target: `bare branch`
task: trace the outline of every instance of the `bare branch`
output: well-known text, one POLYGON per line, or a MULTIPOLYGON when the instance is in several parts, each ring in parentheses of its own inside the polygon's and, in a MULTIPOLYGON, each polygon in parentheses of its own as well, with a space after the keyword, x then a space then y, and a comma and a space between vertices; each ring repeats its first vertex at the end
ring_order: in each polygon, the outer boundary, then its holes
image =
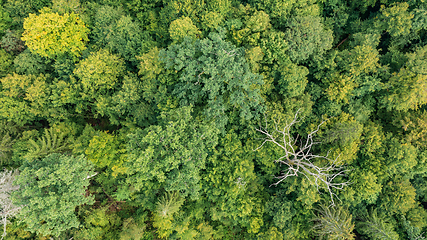
POLYGON ((99 173, 97 172, 96 172, 92 175, 90 175, 85 178, 85 179, 89 179, 97 175, 99 173))
POLYGON ((19 189, 19 186, 13 184, 16 175, 20 174, 17 170, 13 171, 4 170, 3 172, 0 172, 0 205, 1 209, 0 216, 3 218, 0 224, 3 224, 4 231, 1 237, 1 240, 6 236, 6 226, 8 221, 7 218, 13 217, 18 213, 21 208, 20 206, 15 206, 12 202, 10 198, 10 193, 19 189))
POLYGON ((325 189, 330 196, 332 205, 334 205, 334 198, 340 199, 336 195, 335 190, 341 190, 346 186, 350 184, 349 181, 339 182, 333 182, 339 176, 345 176, 347 171, 344 167, 340 165, 339 156, 334 159, 329 159, 329 151, 325 156, 314 154, 312 152, 312 147, 317 144, 321 144, 321 142, 314 142, 313 137, 320 129, 320 127, 328 120, 323 120, 317 127, 317 128, 309 133, 304 141, 299 135, 294 139, 291 133, 291 127, 302 120, 298 119, 299 109, 290 123, 286 123, 285 127, 279 129, 279 121, 273 118, 274 126, 274 130, 272 133, 268 131, 268 124, 265 116, 265 127, 260 127, 256 130, 265 136, 261 145, 253 151, 261 149, 265 143, 270 142, 284 150, 285 154, 274 162, 287 166, 280 174, 281 175, 274 177, 279 180, 270 186, 276 186, 289 177, 301 175, 307 178, 310 183, 316 187, 319 193, 320 193, 319 189, 325 189), (315 160, 321 160, 327 162, 326 166, 318 166, 315 164, 315 160))

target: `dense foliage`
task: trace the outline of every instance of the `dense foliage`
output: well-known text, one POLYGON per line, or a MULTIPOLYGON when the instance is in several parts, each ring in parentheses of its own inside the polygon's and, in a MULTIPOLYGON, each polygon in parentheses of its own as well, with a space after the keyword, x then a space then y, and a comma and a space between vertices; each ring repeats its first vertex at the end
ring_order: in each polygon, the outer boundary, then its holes
POLYGON ((427 2, 423 0, 401 2, 389 0, 340 1, 336 0, 0 0, 0 165, 0 209, 3 239, 115 239, 119 240, 182 239, 422 239, 427 226, 427 2))

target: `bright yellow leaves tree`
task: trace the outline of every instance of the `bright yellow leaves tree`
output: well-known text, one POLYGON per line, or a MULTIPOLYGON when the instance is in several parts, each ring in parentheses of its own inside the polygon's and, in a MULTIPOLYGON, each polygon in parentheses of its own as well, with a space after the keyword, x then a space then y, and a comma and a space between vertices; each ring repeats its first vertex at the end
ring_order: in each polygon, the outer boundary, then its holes
POLYGON ((26 44, 32 51, 37 53, 42 56, 52 58, 56 56, 68 53, 77 58, 85 48, 85 44, 88 40, 87 36, 89 31, 88 29, 76 13, 67 13, 60 15, 57 13, 53 13, 51 9, 47 8, 43 8, 40 12, 40 15, 30 14, 28 18, 25 19, 23 26, 25 30, 21 39, 26 42, 26 44))

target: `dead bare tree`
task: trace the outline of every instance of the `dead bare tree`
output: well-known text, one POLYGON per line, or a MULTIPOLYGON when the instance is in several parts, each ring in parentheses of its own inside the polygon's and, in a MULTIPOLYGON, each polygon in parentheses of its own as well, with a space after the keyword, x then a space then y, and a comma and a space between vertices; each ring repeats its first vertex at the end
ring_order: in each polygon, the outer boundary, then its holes
POLYGON ((6 226, 9 218, 14 216, 18 213, 21 208, 20 206, 15 206, 10 198, 10 193, 19 189, 19 186, 13 184, 15 176, 19 174, 17 170, 13 171, 5 170, 2 172, 0 172, 0 205, 1 209, 0 216, 3 218, 1 224, 3 223, 4 231, 1 237, 1 240, 6 236, 6 226))
POLYGON ((264 137, 262 143, 255 151, 263 147, 265 143, 270 142, 283 149, 285 154, 274 162, 286 165, 287 168, 281 172, 281 175, 274 177, 280 180, 271 185, 277 185, 289 177, 300 174, 306 177, 311 184, 315 185, 319 193, 321 188, 326 189, 331 199, 333 205, 335 206, 334 197, 338 198, 334 190, 342 190, 345 186, 349 185, 349 181, 339 182, 333 182, 339 176, 344 176, 347 171, 339 162, 339 156, 334 159, 329 159, 329 152, 324 156, 314 154, 312 151, 313 146, 322 142, 313 141, 313 136, 318 132, 320 128, 327 120, 323 120, 317 127, 317 128, 308 134, 305 140, 298 136, 294 139, 291 133, 291 128, 302 119, 297 118, 301 110, 298 110, 293 119, 289 124, 287 122, 283 129, 278 126, 278 121, 274 120, 274 128, 273 132, 268 130, 268 123, 266 118, 265 127, 260 127, 256 130, 266 136, 264 137), (325 160, 322 162, 326 162, 325 166, 319 166, 315 164, 315 160, 325 160))

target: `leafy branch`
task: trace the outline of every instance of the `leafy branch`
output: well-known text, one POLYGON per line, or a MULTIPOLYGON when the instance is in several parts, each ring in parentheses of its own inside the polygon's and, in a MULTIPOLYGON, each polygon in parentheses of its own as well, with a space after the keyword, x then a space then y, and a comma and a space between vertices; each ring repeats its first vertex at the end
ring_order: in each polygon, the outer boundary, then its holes
POLYGON ((28 152, 25 156, 26 159, 30 161, 36 159, 44 157, 52 153, 60 153, 68 149, 68 144, 65 138, 66 134, 62 133, 57 134, 58 130, 53 128, 44 130, 44 135, 40 138, 38 138, 37 142, 32 139, 29 140, 30 148, 28 152))

